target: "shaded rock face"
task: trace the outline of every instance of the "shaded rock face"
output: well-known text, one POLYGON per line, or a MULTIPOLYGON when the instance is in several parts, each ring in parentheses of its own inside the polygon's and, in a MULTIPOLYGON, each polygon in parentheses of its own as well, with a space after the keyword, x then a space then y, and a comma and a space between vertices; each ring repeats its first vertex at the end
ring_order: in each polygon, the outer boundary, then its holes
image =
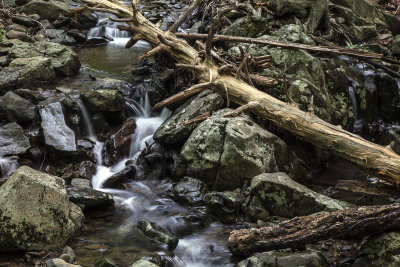
POLYGON ((201 123, 193 132, 185 143, 179 156, 179 160, 173 174, 177 177, 189 176, 198 178, 204 182, 208 186, 214 190, 219 191, 234 189, 241 187, 245 183, 249 183, 252 178, 257 175, 266 172, 274 172, 280 170, 290 173, 292 170, 291 156, 285 143, 279 138, 253 122, 250 118, 246 117, 226 118, 222 116, 230 110, 217 111, 212 117, 211 117, 201 123))
POLYGON ((245 194, 226 191, 227 192, 212 192, 205 195, 204 199, 208 212, 215 218, 220 221, 224 223, 233 223, 237 219, 241 212, 242 205, 245 200, 245 194))
POLYGON ((0 251, 4 252, 8 251, 53 249, 62 247, 74 234, 82 225, 84 217, 80 209, 75 205, 69 202, 64 181, 60 178, 36 171, 28 167, 21 167, 16 171, 0 189, 0 201, 2 204, 0 208, 0 251))
POLYGON ((103 156, 103 163, 107 166, 114 164, 123 158, 128 156, 130 151, 130 146, 133 134, 135 133, 136 128, 136 124, 134 120, 130 120, 125 122, 117 132, 109 137, 104 144, 102 152, 103 156))
POLYGON ((127 166, 121 171, 116 173, 107 179, 103 184, 103 186, 107 188, 120 187, 123 182, 133 180, 133 177, 134 179, 136 173, 136 169, 135 166, 127 166))
POLYGON ((180 203, 189 205, 194 206, 202 205, 205 194, 207 191, 205 184, 201 181, 195 178, 189 177, 184 177, 181 181, 174 186, 173 192, 173 196, 174 200, 180 203))
POLYGON ((9 121, 24 124, 31 122, 35 119, 36 115, 36 107, 29 101, 12 92, 7 92, 4 96, 0 98, 0 113, 3 112, 9 121))
POLYGON ((67 15, 65 14, 69 11, 69 7, 68 4, 62 1, 57 1, 49 0, 51 1, 37 0, 31 0, 26 4, 22 6, 21 11, 29 15, 30 14, 38 14, 42 20, 44 19, 48 19, 49 21, 53 21, 57 19, 60 15, 67 15))
POLYGON ((257 197, 254 201, 258 201, 266 211, 273 215, 285 217, 306 216, 321 211, 332 211, 345 208, 344 204, 343 204, 338 201, 317 193, 294 181, 285 173, 264 173, 253 178, 250 188, 250 199, 257 197))
POLYGON ((181 106, 173 112, 173 113, 158 129, 153 136, 154 140, 164 144, 170 145, 182 142, 188 138, 191 133, 196 127, 195 123, 185 126, 183 123, 198 116, 205 114, 207 112, 212 112, 222 108, 224 101, 222 97, 219 94, 211 92, 210 90, 206 90, 195 97, 187 101, 181 106))
POLYGON ((137 229, 143 232, 143 234, 150 238, 151 239, 163 245, 167 246, 168 250, 172 251, 173 250, 177 247, 179 240, 179 239, 174 236, 167 231, 167 230, 156 224, 152 222, 142 219, 143 220, 139 220, 138 224, 137 229))
POLYGON ((17 124, 18 123, 13 122, 0 127, 0 156, 11 155, 19 155, 24 153, 30 148, 30 144, 28 138, 24 134, 22 127, 17 124))
POLYGON ((135 165, 137 170, 136 174, 135 179, 140 180, 160 180, 166 177, 167 173, 167 167, 171 160, 170 154, 166 152, 166 151, 159 143, 155 143, 147 149, 144 150, 138 157, 135 165))
POLYGON ((45 139, 45 144, 52 149, 57 152, 62 153, 77 153, 76 141, 75 137, 75 133, 66 125, 62 107, 59 102, 55 102, 46 106, 40 110, 40 114, 42 122, 41 125, 45 139))
POLYGON ((240 262, 235 266, 240 267, 263 267, 267 266, 280 267, 295 267, 299 266, 316 267, 328 267, 329 265, 324 257, 321 253, 317 252, 305 252, 291 253, 275 251, 268 252, 258 253, 240 262))
POLYGON ((381 266, 394 267, 400 265, 400 232, 388 232, 381 234, 375 235, 371 237, 362 244, 359 256, 351 267, 376 267, 381 266))

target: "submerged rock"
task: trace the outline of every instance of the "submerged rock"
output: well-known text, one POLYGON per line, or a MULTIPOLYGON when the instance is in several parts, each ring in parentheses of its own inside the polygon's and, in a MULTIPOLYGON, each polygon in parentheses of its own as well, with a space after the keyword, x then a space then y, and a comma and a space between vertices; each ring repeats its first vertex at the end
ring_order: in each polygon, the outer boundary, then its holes
POLYGON ((84 217, 80 209, 74 204, 69 201, 64 181, 60 178, 36 171, 28 167, 23 166, 14 173, 0 189, 0 222, 0 251, 4 252, 15 251, 29 251, 36 250, 53 249, 61 247, 68 241, 83 224, 84 217))
POLYGON ((204 200, 206 207, 210 214, 218 220, 224 223, 232 223, 236 221, 241 212, 242 205, 245 200, 245 194, 226 191, 227 192, 215 192, 209 193, 205 195, 204 200))
POLYGON ((183 123, 198 116, 205 114, 207 112, 212 112, 222 108, 224 101, 222 97, 219 94, 211 92, 210 90, 207 90, 187 101, 181 106, 173 112, 173 113, 158 129, 155 133, 153 138, 157 141, 164 144, 175 144, 183 141, 187 139, 192 131, 196 128, 196 124, 194 123, 185 126, 183 123))
POLYGON ((73 187, 68 189, 69 197, 70 201, 74 203, 81 204, 85 206, 85 208, 89 208, 99 206, 113 205, 114 201, 112 196, 106 193, 96 190, 90 188, 78 187, 73 187))
POLYGON ((11 155, 19 155, 24 153, 30 148, 30 144, 28 138, 24 134, 22 127, 17 124, 18 123, 13 122, 0 127, 0 156, 11 155))
POLYGON ((24 124, 31 122, 35 119, 36 115, 36 108, 34 104, 27 100, 12 92, 7 92, 4 96, 0 98, 0 113, 4 111, 5 115, 10 122, 16 122, 24 124))
POLYGON ((141 231, 142 231, 144 235, 145 235, 149 238, 163 245, 167 246, 168 250, 172 251, 173 250, 177 247, 179 240, 179 239, 174 236, 167 231, 167 230, 156 224, 152 222, 142 219, 138 221, 137 229, 141 231))
POLYGON ((297 267, 301 266, 314 267, 328 267, 329 265, 326 260, 324 256, 319 252, 314 251, 312 252, 300 252, 292 253, 277 251, 273 251, 269 252, 257 253, 235 265, 237 267, 263 267, 267 266, 280 267, 297 267))
POLYGON ((49 104, 40 110, 40 114, 42 122, 41 125, 45 139, 45 144, 52 149, 57 152, 62 153, 77 153, 77 148, 76 143, 75 134, 66 124, 64 116, 62 107, 59 101, 54 103, 49 104))
POLYGON ((249 183, 252 178, 257 175, 266 172, 284 171, 289 173, 293 171, 293 157, 286 145, 281 139, 259 126, 247 116, 231 118, 225 118, 224 115, 231 110, 225 110, 217 112, 211 117, 204 121, 195 129, 186 142, 181 151, 177 165, 173 173, 177 177, 189 176, 198 178, 215 191, 232 190, 241 187, 244 183, 249 183))
POLYGON ((321 211, 332 211, 346 208, 345 204, 336 200, 317 193, 294 181, 285 173, 266 173, 254 177, 250 187, 250 199, 256 197, 266 211, 273 215, 285 217, 306 216, 321 211))
POLYGON ((112 261, 108 259, 104 259, 106 258, 102 259, 101 259, 95 262, 94 267, 118 267, 118 265, 117 265, 112 261))

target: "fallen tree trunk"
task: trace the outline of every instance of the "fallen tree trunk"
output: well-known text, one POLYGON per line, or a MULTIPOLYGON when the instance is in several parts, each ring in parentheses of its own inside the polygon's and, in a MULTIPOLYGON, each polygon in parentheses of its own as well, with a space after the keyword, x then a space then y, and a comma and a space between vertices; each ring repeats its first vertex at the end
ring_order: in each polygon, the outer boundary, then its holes
POLYGON ((285 103, 230 75, 223 74, 218 67, 212 63, 210 50, 206 49, 207 59, 202 61, 197 51, 184 40, 178 38, 171 32, 163 32, 140 13, 134 3, 131 7, 127 7, 115 0, 82 0, 88 4, 88 9, 99 10, 109 10, 120 18, 118 21, 123 21, 127 23, 135 34, 131 39, 135 41, 142 39, 148 42, 153 46, 155 51, 164 53, 168 52, 170 57, 179 63, 180 67, 187 68, 192 71, 201 83, 209 82, 213 84, 212 89, 218 92, 223 96, 227 98, 227 102, 231 101, 243 106, 239 111, 247 109, 259 116, 274 122, 277 126, 294 134, 299 138, 323 149, 331 151, 336 155, 350 161, 367 170, 373 175, 396 184, 400 184, 400 157, 390 149, 375 144, 344 130, 340 127, 332 125, 320 119, 311 113, 302 111, 293 105, 285 103))
POLYGON ((290 220, 278 224, 272 227, 268 227, 236 230, 232 231, 228 241, 229 249, 236 255, 247 256, 257 252, 288 248, 302 247, 306 244, 331 238, 341 239, 346 238, 360 238, 375 233, 383 232, 389 230, 396 230, 400 229, 400 204, 394 204, 390 205, 362 207, 351 209, 340 210, 328 213, 320 213, 312 215, 300 217, 296 217, 290 220))

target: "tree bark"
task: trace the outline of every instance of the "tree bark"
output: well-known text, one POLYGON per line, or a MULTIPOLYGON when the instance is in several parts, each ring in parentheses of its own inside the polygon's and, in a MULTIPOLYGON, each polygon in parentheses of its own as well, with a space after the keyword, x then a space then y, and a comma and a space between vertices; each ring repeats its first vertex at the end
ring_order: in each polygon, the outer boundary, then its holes
POLYGON ((163 32, 141 14, 137 9, 135 5, 128 7, 114 0, 82 0, 90 6, 110 10, 120 18, 125 19, 135 34, 155 47, 160 46, 168 46, 170 50, 170 55, 176 62, 190 66, 201 83, 211 82, 215 85, 211 88, 218 92, 228 100, 247 107, 258 116, 270 120, 279 127, 292 133, 299 138, 323 149, 331 151, 336 155, 350 161, 367 170, 373 175, 396 184, 400 183, 400 156, 389 149, 367 141, 359 136, 346 131, 340 127, 332 125, 320 119, 311 113, 302 111, 293 105, 285 103, 257 89, 243 81, 219 72, 219 68, 209 60, 202 61, 197 51, 184 40, 178 38, 171 32, 163 32))
POLYGON ((266 251, 287 248, 303 247, 306 244, 331 238, 341 239, 346 238, 360 238, 375 233, 383 232, 389 230, 396 230, 400 229, 400 204, 392 204, 394 205, 372 206, 341 210, 328 213, 320 213, 312 215, 294 218, 271 227, 255 228, 249 229, 235 230, 231 232, 228 242, 229 248, 235 255, 248 256, 256 252, 266 251))

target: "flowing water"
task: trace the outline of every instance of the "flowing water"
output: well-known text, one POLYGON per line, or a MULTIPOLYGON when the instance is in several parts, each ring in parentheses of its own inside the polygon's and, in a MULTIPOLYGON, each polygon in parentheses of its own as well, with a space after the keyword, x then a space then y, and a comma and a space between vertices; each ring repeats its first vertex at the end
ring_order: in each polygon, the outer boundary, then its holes
POLYGON ((9 177, 19 166, 18 162, 17 161, 18 158, 16 157, 4 157, 0 156, 0 178, 7 177, 9 177))
MULTIPOLYGON (((97 165, 97 170, 92 179, 93 188, 113 195, 115 202, 113 210, 94 210, 89 212, 87 217, 86 226, 81 235, 72 245, 76 253, 79 257, 77 263, 83 266, 92 266, 95 261, 102 258, 108 258, 123 266, 128 266, 143 256, 157 256, 162 257, 168 262, 169 266, 232 266, 230 253, 227 247, 227 238, 230 228, 217 223, 212 223, 207 227, 193 234, 184 236, 187 226, 183 221, 185 217, 194 215, 198 211, 188 207, 183 207, 166 196, 168 191, 172 188, 172 182, 167 178, 160 181, 133 181, 129 183, 130 190, 113 189, 103 188, 103 184, 109 177, 125 168, 127 161, 136 162, 139 153, 149 144, 154 143, 153 134, 166 118, 171 114, 166 108, 158 115, 152 116, 148 95, 142 91, 143 97, 137 101, 126 97, 126 104, 128 112, 136 122, 137 127, 131 141, 129 156, 114 165, 109 167, 102 165, 102 153, 103 143, 97 140, 91 121, 90 116, 82 101, 78 100, 84 125, 83 136, 96 142, 94 149, 97 165), (135 228, 136 223, 143 218, 155 222, 180 238, 178 246, 172 254, 159 245, 151 241, 135 228)), ((97 37, 105 32, 115 39, 107 45, 82 49, 79 53, 81 61, 91 72, 95 71, 100 77, 109 77, 133 81, 130 69, 138 65, 138 56, 150 48, 148 44, 140 42, 127 51, 122 46, 127 40, 128 34, 119 32, 116 28, 116 23, 101 20, 96 28, 92 29, 90 33, 91 37, 97 37)), ((92 85, 91 81, 81 75, 76 78, 66 82, 69 86, 73 85, 81 91, 85 91, 92 85)), ((143 86, 141 90, 146 90, 147 86, 143 86)), ((139 171, 141 166, 136 166, 139 171)))

